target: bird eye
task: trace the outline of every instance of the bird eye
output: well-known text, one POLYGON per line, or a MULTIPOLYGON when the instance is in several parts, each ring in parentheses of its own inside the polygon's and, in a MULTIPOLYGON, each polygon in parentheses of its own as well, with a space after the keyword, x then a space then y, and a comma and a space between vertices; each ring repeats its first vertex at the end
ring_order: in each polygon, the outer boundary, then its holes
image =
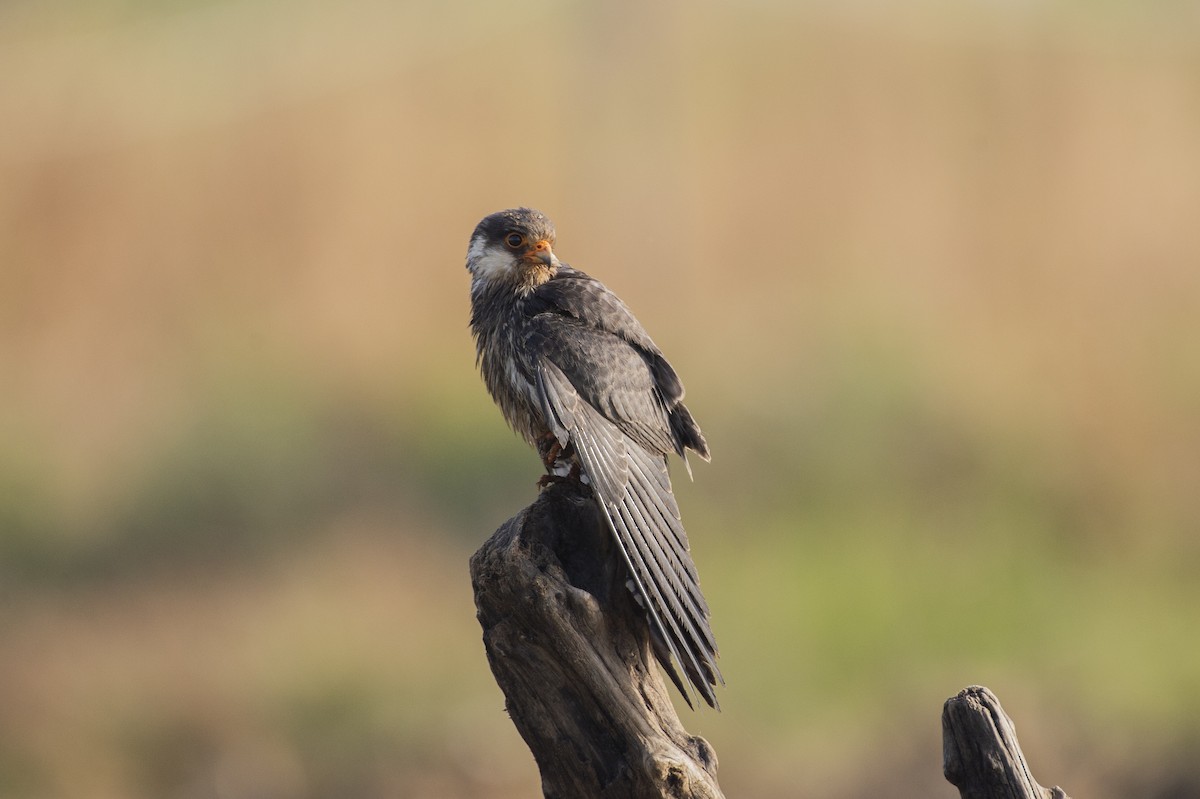
POLYGON ((504 240, 505 244, 510 248, 515 249, 523 245, 525 241, 525 237, 517 233, 509 233, 504 240))

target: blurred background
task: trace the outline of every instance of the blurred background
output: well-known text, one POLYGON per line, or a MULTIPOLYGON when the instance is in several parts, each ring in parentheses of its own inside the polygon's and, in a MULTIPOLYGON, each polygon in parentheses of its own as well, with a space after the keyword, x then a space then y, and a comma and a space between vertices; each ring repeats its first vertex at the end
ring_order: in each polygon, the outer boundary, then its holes
POLYGON ((492 210, 532 204, 556 219, 559 255, 621 293, 682 373, 715 457, 676 485, 722 648, 724 713, 684 713, 685 726, 714 744, 728 796, 957 797, 941 777, 940 704, 968 683, 990 685, 1015 720, 1035 775, 1080 797, 1200 797, 1200 9, 1186 2, 663 2, 285 2, 281 0, 19 0, 0 5, 0 795, 12 799, 540 796, 535 764, 506 717, 483 653, 466 566, 471 551, 535 495, 538 460, 505 426, 474 371, 464 254, 474 224, 492 210))

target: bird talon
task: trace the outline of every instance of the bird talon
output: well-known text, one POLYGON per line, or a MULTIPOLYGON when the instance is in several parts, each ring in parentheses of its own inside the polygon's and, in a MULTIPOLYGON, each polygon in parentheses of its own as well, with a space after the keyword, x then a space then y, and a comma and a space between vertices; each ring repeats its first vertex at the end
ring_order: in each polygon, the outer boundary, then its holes
POLYGON ((543 489, 554 483, 573 483, 579 485, 583 485, 579 479, 577 469, 572 469, 573 473, 568 475, 546 474, 541 476, 537 482, 538 489, 543 489))
POLYGON ((541 476, 537 483, 539 488, 544 488, 554 483, 566 483, 586 487, 590 486, 590 481, 581 472, 581 465, 577 462, 572 462, 568 471, 565 475, 551 472, 541 476))

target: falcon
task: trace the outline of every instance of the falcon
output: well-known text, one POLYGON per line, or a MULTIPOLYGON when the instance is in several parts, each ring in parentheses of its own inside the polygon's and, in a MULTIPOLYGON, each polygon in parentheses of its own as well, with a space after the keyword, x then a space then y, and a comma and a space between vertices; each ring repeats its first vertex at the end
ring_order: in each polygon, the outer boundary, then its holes
POLYGON ((709 461, 709 446, 683 400, 685 389, 674 369, 624 303, 601 282, 557 259, 555 226, 545 214, 527 207, 496 212, 480 221, 471 237, 465 264, 471 276, 471 325, 483 380, 508 423, 540 453, 548 473, 541 482, 574 478, 589 486, 629 574, 628 584, 647 614, 655 656, 691 708, 692 700, 671 660, 679 665, 688 681, 710 707, 718 708, 714 688, 724 681, 716 664, 717 648, 667 468, 667 456, 672 452, 686 460, 687 449, 709 461))

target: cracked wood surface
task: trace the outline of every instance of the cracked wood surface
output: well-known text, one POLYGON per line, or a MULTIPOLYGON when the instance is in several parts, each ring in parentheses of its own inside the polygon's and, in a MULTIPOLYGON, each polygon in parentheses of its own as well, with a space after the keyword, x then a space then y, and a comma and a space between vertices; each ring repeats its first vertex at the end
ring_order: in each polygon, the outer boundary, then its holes
POLYGON ((626 573, 586 488, 557 482, 544 489, 534 503, 503 524, 471 559, 470 567, 477 610, 490 667, 506 698, 506 709, 537 762, 546 799, 603 798, 724 799, 716 780, 717 756, 705 739, 689 735, 680 723, 652 654, 645 616, 625 586, 626 573))
POLYGON ((970 686, 945 702, 942 716, 943 736, 943 766, 946 779, 958 788, 962 799, 1070 799, 1061 788, 1044 789, 1033 777, 1016 737, 1015 726, 991 691, 984 686, 970 686))

